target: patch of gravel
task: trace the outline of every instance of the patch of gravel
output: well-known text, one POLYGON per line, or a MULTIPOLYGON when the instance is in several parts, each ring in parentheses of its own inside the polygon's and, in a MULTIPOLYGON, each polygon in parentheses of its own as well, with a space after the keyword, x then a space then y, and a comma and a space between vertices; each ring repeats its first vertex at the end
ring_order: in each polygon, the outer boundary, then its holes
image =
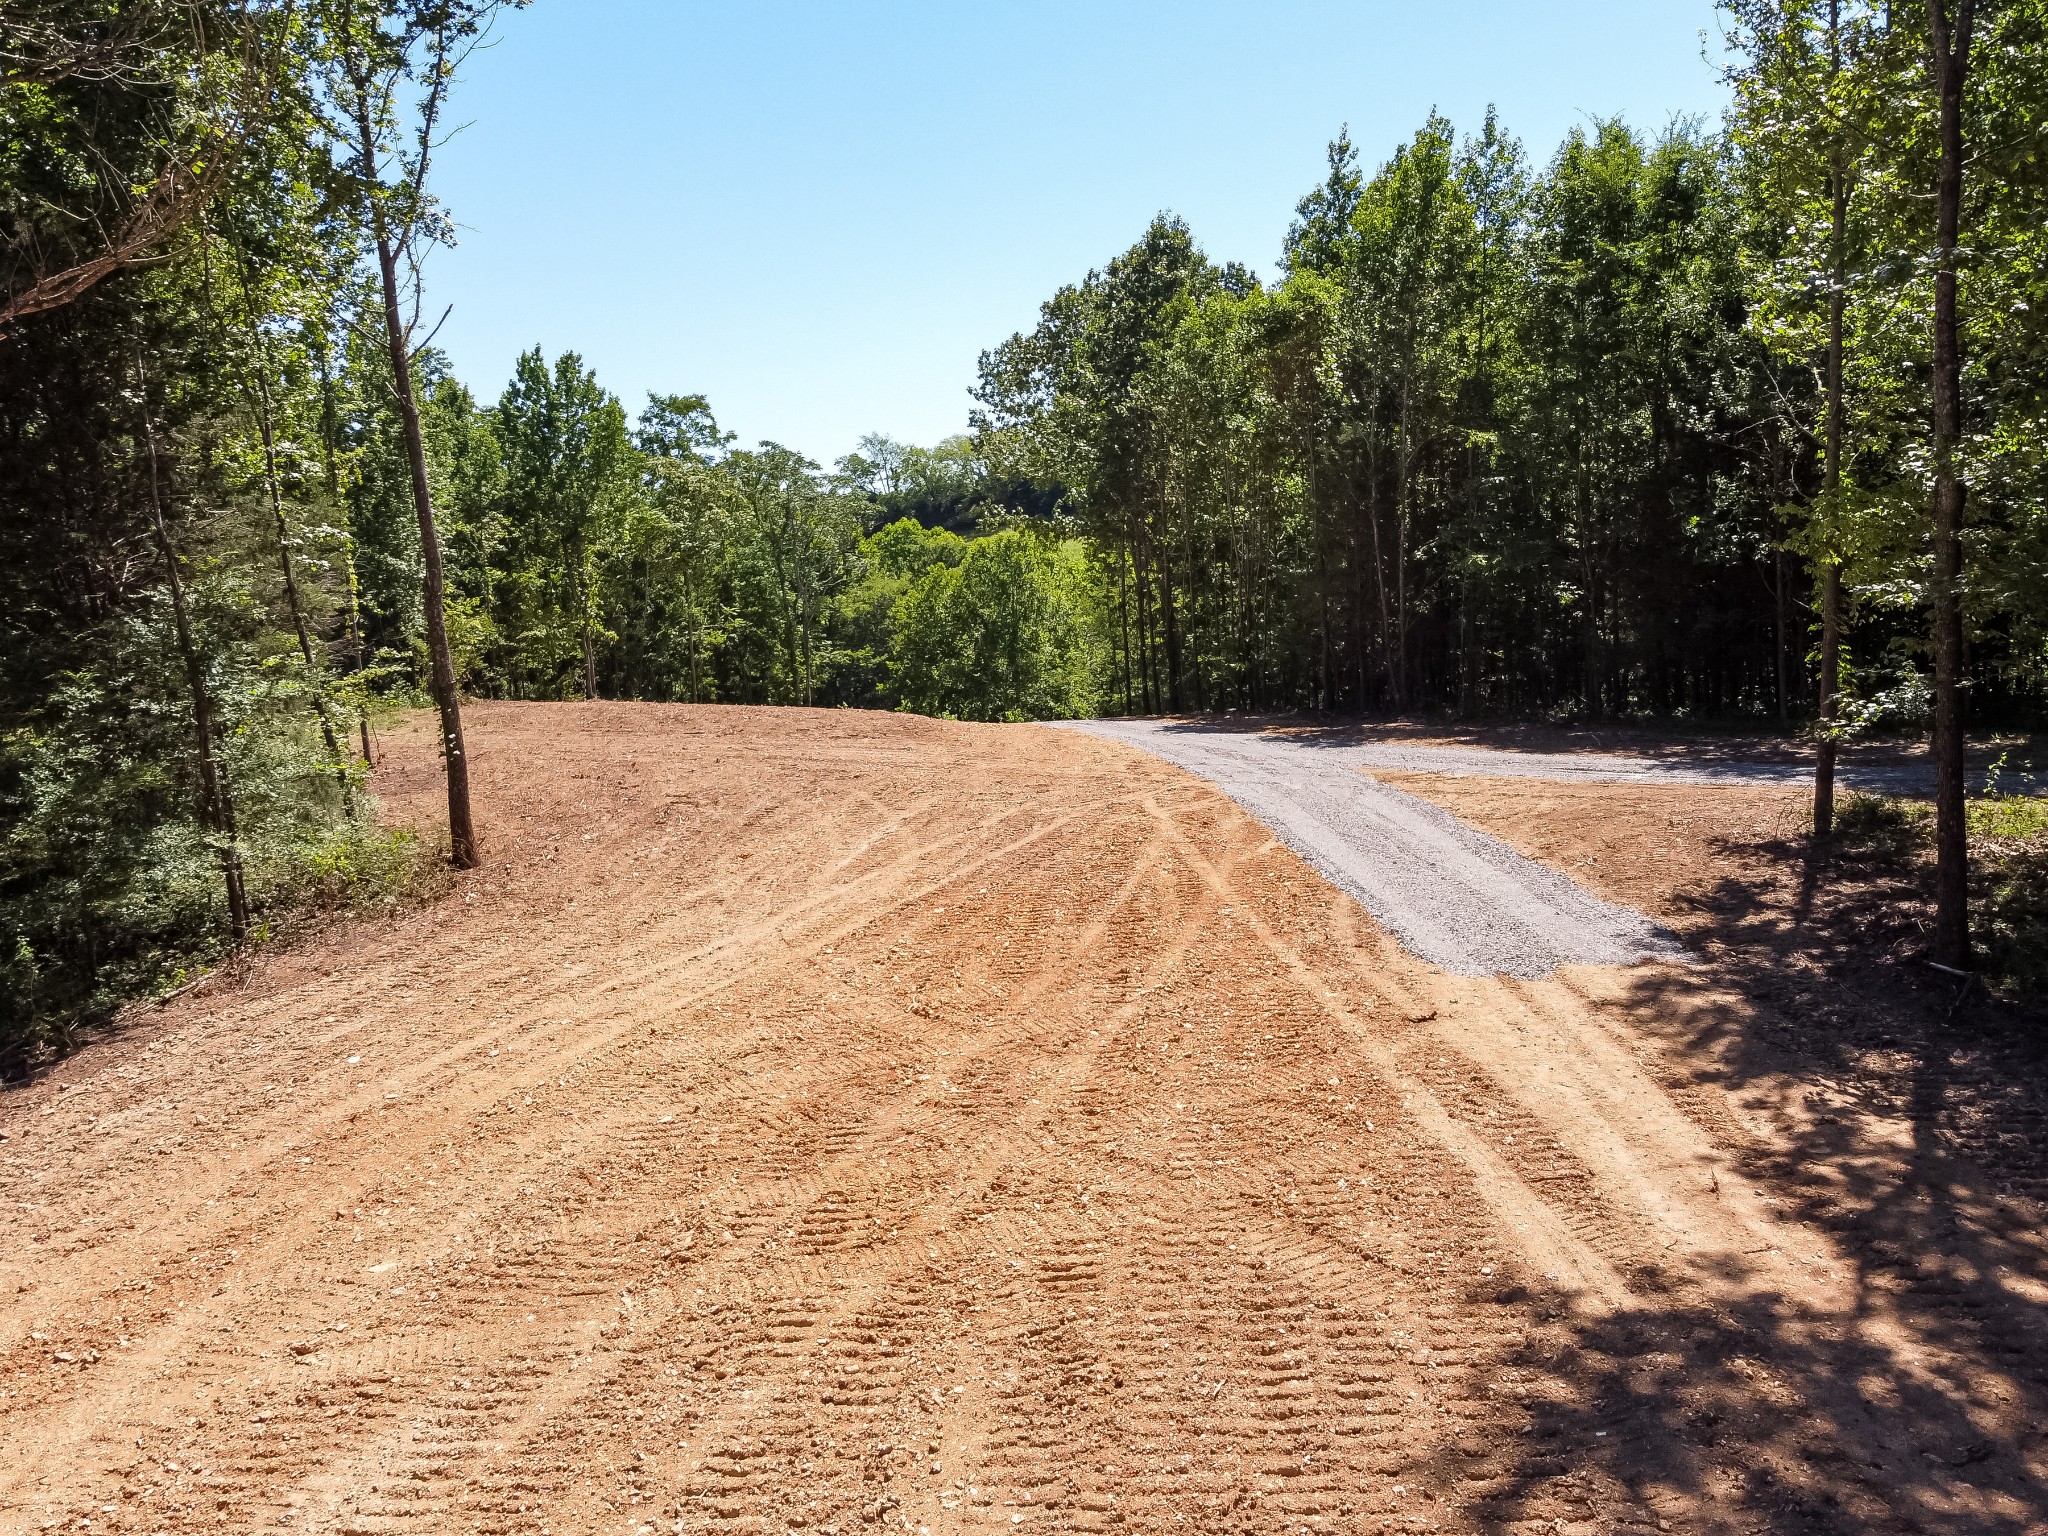
POLYGON ((1634 911, 1598 899, 1558 872, 1522 856, 1497 839, 1470 827, 1442 809, 1363 775, 1357 747, 1328 748, 1279 737, 1151 721, 1087 721, 1072 727, 1154 753, 1215 784, 1336 886, 1351 895, 1412 953, 1455 974, 1538 978, 1565 964, 1624 965, 1644 960, 1683 958, 1677 939, 1634 911))

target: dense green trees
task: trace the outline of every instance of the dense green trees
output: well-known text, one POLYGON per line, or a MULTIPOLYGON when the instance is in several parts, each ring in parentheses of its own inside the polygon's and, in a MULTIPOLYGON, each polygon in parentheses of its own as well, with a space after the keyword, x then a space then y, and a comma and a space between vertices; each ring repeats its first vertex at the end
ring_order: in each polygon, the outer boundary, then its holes
POLYGON ((1112 575, 1130 707, 1562 709, 1710 713, 1777 708, 1770 573, 1775 489, 1766 481, 1771 453, 1789 454, 1762 348, 1744 323, 1740 205, 1721 143, 1680 127, 1653 144, 1614 122, 1573 137, 1537 177, 1494 123, 1462 145, 1434 118, 1372 178, 1359 176, 1348 142, 1332 145, 1330 179, 1303 200, 1281 280, 1268 287, 1203 260, 1184 227, 1162 218, 1130 252, 1046 304, 1042 324, 984 357, 980 427, 995 448, 1062 484, 1112 575))
POLYGON ((2043 653, 2035 631, 2039 609, 2027 596, 2045 494, 2036 456, 1998 446, 2040 440, 2041 324, 2031 298, 2039 283, 2044 139, 2048 139, 2048 8, 2033 0, 1931 0, 1879 7, 1852 0, 1744 0, 1730 7, 1741 26, 1730 139, 1766 229, 1753 286, 1762 330, 1786 362, 1815 371, 1794 416, 1818 448, 1817 480, 1796 488, 1794 540, 1820 573, 1823 772, 1816 796, 1816 829, 1828 830, 1831 740, 1869 713, 1858 701, 1860 669, 1890 673, 1893 693, 1930 700, 1938 775, 1939 959, 1960 965, 1966 954, 1963 737, 1967 698, 1993 709, 2039 691, 2043 653))
MULTIPOLYGON (((454 556, 449 624, 465 685, 478 694, 535 699, 611 696, 677 700, 907 707, 974 719, 1086 714, 1098 703, 1098 613, 1083 548, 1054 523, 1012 510, 1004 499, 1055 498, 991 472, 965 437, 930 451, 871 438, 832 473, 777 443, 736 450, 700 396, 655 396, 630 430, 624 410, 572 353, 549 363, 528 353, 495 408, 480 409, 429 354, 423 418, 428 463, 454 556), (951 521, 990 535, 972 540, 943 526, 951 521)), ((416 541, 377 541, 364 596, 388 664, 409 656, 418 674, 416 541)), ((365 473, 356 487, 356 524, 365 531, 399 529, 390 479, 365 473)))
POLYGON ((329 654, 342 586, 326 574, 346 540, 337 479, 322 472, 314 336, 353 263, 347 185, 324 153, 311 56, 286 7, 137 4, 34 7, 38 62, 7 58, 0 93, 0 248, 8 319, 0 351, 0 1069, 9 1074, 119 996, 271 926, 320 886, 400 857, 360 816, 359 767, 345 751, 346 708, 329 654))

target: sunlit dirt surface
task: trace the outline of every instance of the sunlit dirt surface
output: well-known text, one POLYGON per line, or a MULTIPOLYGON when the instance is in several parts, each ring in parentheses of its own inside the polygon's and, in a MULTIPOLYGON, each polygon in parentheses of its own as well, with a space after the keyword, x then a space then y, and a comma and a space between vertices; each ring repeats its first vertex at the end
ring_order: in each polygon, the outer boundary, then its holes
MULTIPOLYGON (((1975 1142, 1920 1133, 1912 1104, 1846 1103, 1744 1047, 1769 1016, 1709 942, 1704 964, 1570 971, 1536 982, 1448 977, 1405 955, 1216 790, 1136 751, 1069 733, 829 712, 488 704, 469 715, 486 866, 432 908, 268 960, 248 983, 149 1010, 0 1107, 0 1526, 10 1530, 721 1531, 2031 1530, 2042 1521, 2048 1279, 2024 1168, 2038 1167, 2038 1097, 1987 1098, 1975 1142)), ((431 824, 439 789, 430 736, 394 734, 376 787, 394 814, 431 824)), ((1539 857, 1600 859, 1606 833, 1592 817, 1539 857)))

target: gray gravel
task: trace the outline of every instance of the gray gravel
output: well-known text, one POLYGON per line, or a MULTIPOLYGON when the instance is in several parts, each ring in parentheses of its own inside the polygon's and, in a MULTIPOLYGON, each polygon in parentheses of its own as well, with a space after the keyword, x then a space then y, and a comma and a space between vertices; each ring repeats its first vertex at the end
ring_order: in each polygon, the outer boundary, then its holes
POLYGON ((1350 894, 1409 951, 1455 974, 1542 977, 1563 964, 1619 965, 1684 955, 1678 941, 1634 911, 1602 901, 1554 870, 1531 860, 1428 802, 1364 777, 1357 747, 1329 748, 1278 737, 1148 721, 1088 721, 1073 727, 1154 753, 1217 785, 1340 889, 1350 894))

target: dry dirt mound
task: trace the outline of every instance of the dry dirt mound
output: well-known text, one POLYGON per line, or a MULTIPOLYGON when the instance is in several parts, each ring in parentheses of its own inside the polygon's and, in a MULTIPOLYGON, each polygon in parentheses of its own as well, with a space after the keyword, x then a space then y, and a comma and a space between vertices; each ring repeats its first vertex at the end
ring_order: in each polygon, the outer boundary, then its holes
MULTIPOLYGON (((1934 1331, 1912 1293, 1863 1287, 1833 1238, 1772 1204, 1730 1105, 1666 1087, 1627 1013, 1646 976, 1664 976, 1702 1010, 1725 1006, 1690 972, 1580 969, 1538 983, 1451 977, 1407 956, 1223 795, 1154 758, 1075 734, 853 714, 637 707, 491 705, 470 722, 487 865, 432 910, 273 962, 245 990, 181 1000, 0 1103, 0 1529, 560 1532, 929 1530, 1876 1529, 1889 1520, 2018 1532, 2039 1514, 2041 1375, 2039 1255, 2011 1240, 2003 1332, 1934 1331)), ((429 736, 395 739, 378 792, 428 819, 438 790, 429 736)))

